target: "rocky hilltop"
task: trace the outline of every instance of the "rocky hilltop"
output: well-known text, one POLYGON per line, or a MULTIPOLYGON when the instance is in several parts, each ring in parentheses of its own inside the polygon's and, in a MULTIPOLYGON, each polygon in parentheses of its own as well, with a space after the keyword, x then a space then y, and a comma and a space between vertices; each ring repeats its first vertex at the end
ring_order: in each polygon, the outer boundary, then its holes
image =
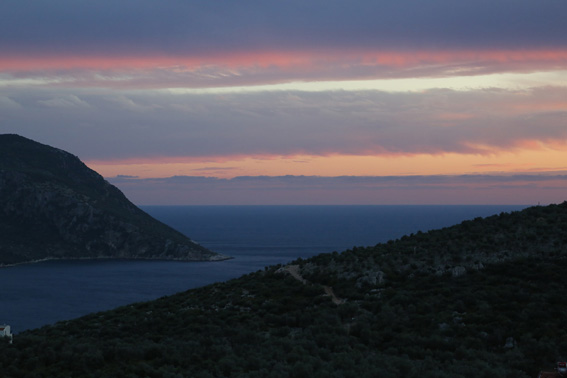
POLYGON ((62 150, 38 143, 17 135, 0 135, 0 266, 50 259, 102 258, 153 259, 196 261, 220 260, 228 258, 198 245, 179 232, 156 220, 131 203, 119 189, 105 181, 102 176, 90 169, 75 156, 62 150))

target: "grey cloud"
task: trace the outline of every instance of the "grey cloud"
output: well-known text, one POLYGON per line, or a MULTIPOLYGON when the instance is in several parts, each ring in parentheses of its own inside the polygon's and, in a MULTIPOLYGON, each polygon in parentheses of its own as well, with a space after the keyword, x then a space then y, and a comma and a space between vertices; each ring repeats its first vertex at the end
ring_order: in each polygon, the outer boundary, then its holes
POLYGON ((197 172, 227 172, 232 171, 239 168, 233 167, 201 167, 203 168, 193 169, 190 171, 197 172))
MULTIPOLYGON (((563 174, 550 173, 532 174, 516 174, 500 175, 496 174, 490 175, 486 174, 478 175, 469 174, 463 175, 419 175, 397 176, 307 176, 300 175, 272 176, 240 176, 230 179, 226 179, 206 178, 209 180, 221 181, 226 183, 231 182, 268 183, 273 183, 277 182, 287 184, 300 183, 303 185, 315 185, 325 187, 329 185, 335 187, 365 184, 374 185, 413 185, 418 183, 422 185, 433 184, 448 184, 499 183, 522 182, 545 182, 556 180, 567 181, 567 171, 563 174)), ((194 178, 190 176, 184 177, 190 181, 194 178)), ((167 178, 163 181, 168 181, 175 178, 167 178)))
POLYGON ((365 155, 389 154, 492 153, 502 150, 512 150, 525 141, 567 141, 567 129, 565 125, 565 111, 557 107, 567 96, 567 88, 542 88, 523 91, 485 90, 461 92, 446 90, 433 90, 421 93, 388 93, 373 91, 349 92, 274 92, 243 94, 175 95, 149 91, 129 92, 66 89, 0 90, 0 96, 20 105, 22 109, 5 112, 0 120, 0 133, 15 133, 68 150, 86 160, 105 160, 148 157, 203 157, 244 155, 248 156, 309 154, 313 155, 342 154, 365 155), (49 107, 41 105, 56 99, 70 99, 76 98, 90 106, 49 107))
POLYGON ((7 96, 0 96, 0 109, 9 110, 13 110, 22 109, 22 106, 17 102, 7 96))
POLYGON ((65 0, 39 1, 17 1, 7 0, 0 5, 0 49, 5 51, 84 52, 131 53, 138 52, 175 54, 200 53, 221 49, 225 51, 270 49, 349 47, 404 48, 462 48, 466 46, 482 46, 492 48, 510 47, 519 48, 549 46, 565 46, 567 3, 559 0, 514 0, 459 2, 448 0, 420 1, 416 0, 394 1, 342 1, 316 0, 307 2, 296 0, 283 2, 250 0, 242 1, 161 1, 140 0, 80 2, 65 0))
POLYGON ((44 100, 39 100, 38 103, 45 106, 50 107, 59 108, 90 107, 90 105, 86 102, 74 95, 66 95, 68 96, 52 98, 44 100))

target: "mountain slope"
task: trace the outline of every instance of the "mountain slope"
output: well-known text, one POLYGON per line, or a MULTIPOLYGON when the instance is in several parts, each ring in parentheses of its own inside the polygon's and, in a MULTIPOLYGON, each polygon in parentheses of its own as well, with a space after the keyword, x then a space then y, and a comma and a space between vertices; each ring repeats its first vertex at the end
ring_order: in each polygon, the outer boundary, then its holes
POLYGON ((103 179, 99 174, 85 166, 78 158, 64 151, 35 142, 17 135, 0 135, 0 266, 51 258, 116 258, 139 259, 210 260, 227 258, 196 244, 185 236, 156 220, 135 206, 115 187, 103 179))
POLYGON ((552 366, 556 357, 567 351, 567 340, 564 330, 567 312, 564 294, 567 289, 567 203, 463 222, 455 226, 410 236, 372 247, 360 248, 298 260, 287 266, 275 266, 223 283, 219 283, 152 301, 130 305, 15 335, 14 344, 0 344, 0 365, 9 376, 78 377, 122 376, 179 377, 373 377, 445 378, 535 377, 540 368, 552 366))

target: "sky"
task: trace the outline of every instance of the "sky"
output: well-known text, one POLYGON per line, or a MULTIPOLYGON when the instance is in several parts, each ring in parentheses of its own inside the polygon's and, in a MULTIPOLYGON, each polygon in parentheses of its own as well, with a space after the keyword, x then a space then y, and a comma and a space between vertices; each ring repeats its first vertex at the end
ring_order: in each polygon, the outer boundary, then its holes
POLYGON ((13 133, 71 152, 123 191, 137 205, 394 204, 543 204, 564 202, 567 193, 567 0, 483 0, 464 2, 449 0, 330 0, 290 1, 96 0, 3 0, 0 4, 0 133, 13 133))

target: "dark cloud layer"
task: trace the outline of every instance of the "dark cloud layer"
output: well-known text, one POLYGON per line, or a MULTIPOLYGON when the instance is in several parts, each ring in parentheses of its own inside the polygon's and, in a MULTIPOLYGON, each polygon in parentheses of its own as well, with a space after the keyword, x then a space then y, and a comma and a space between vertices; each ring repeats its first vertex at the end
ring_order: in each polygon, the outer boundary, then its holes
POLYGON ((257 0, 235 1, 196 1, 178 0, 160 1, 138 0, 110 1, 74 1, 68 0, 34 1, 4 0, 0 5, 0 50, 4 53, 59 53, 156 54, 213 54, 230 51, 348 48, 404 49, 522 48, 567 47, 567 2, 560 0, 507 0, 491 1, 485 0, 464 2, 451 0, 357 1, 318 0, 312 1, 263 1, 257 0))

